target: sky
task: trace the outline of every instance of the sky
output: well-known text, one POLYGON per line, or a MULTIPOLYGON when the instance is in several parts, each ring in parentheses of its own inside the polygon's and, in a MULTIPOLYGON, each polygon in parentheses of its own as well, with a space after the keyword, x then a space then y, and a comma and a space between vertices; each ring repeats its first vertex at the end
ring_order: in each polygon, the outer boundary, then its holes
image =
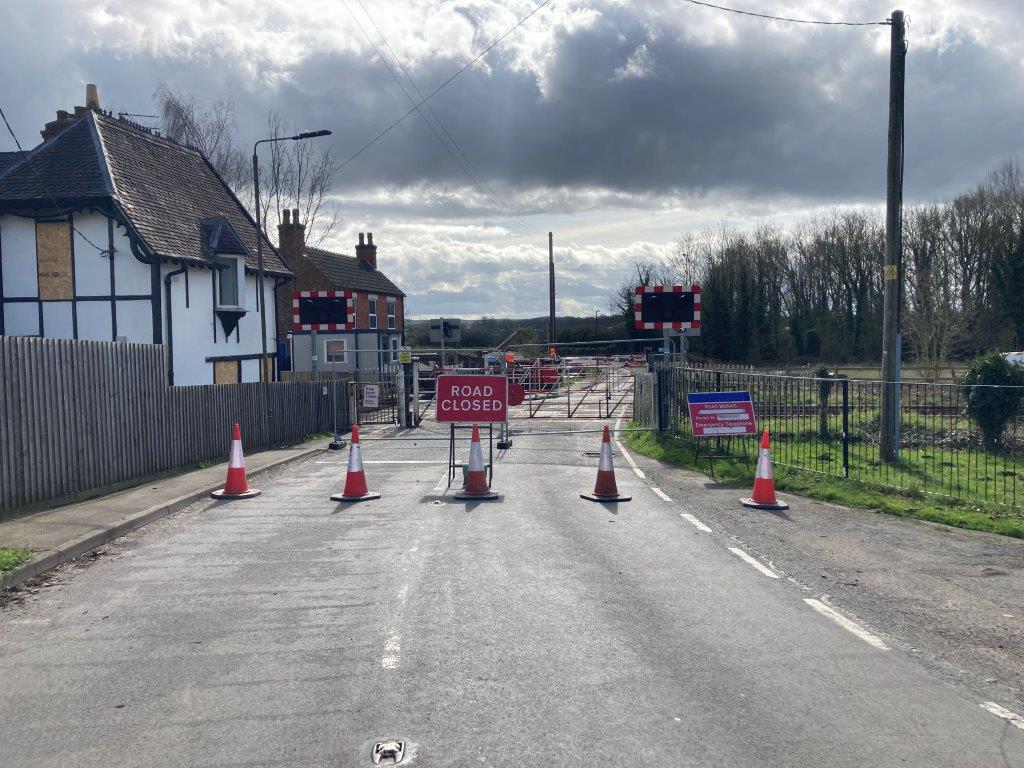
MULTIPOLYGON (((682 234, 714 227, 786 226, 834 206, 879 208, 884 201, 890 28, 799 25, 740 16, 678 0, 554 0, 430 99, 432 132, 415 112, 339 171, 331 188, 343 221, 323 246, 350 253, 359 232, 373 231, 380 267, 408 293, 408 317, 526 317, 547 314, 547 232, 554 232, 559 314, 608 313, 610 295, 625 281, 637 259, 664 259, 682 234)), ((53 112, 84 103, 84 83, 97 83, 103 109, 154 115, 154 89, 162 83, 203 102, 231 96, 242 144, 260 138, 270 108, 301 129, 331 128, 330 148, 344 161, 411 107, 388 67, 410 92, 430 93, 540 4, 540 0, 7 0, 0 32, 0 101, 23 145, 34 146, 53 112)), ((1019 0, 907 0, 906 200, 910 202, 947 199, 979 183, 992 168, 1024 151, 1024 3, 1019 0)), ((720 0, 743 10, 821 20, 883 21, 894 6, 870 0, 720 0)), ((15 148, 9 136, 0 133, 0 151, 15 148)))

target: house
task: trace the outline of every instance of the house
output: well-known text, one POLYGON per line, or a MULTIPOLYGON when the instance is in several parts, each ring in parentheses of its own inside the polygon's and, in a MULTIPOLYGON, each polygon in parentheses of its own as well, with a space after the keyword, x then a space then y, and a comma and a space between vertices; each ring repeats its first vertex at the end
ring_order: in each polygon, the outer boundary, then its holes
MULTIPOLYGON (((94 85, 87 87, 87 106, 59 112, 41 133, 44 142, 27 154, 0 154, 0 334, 163 344, 167 349, 170 384, 183 385, 259 381, 263 314, 257 284, 257 225, 207 159, 196 149, 170 141, 149 129, 101 110, 94 85)), ((275 292, 293 276, 263 234, 264 304, 275 307, 275 292)), ((266 319, 265 379, 274 377, 276 326, 273 315, 266 319)))
POLYGON ((278 338, 290 338, 289 348, 278 352, 289 359, 291 370, 306 372, 339 371, 378 369, 398 361, 399 348, 404 344, 404 293, 377 266, 377 250, 372 233, 360 234, 354 257, 309 246, 305 243, 306 225, 300 222, 298 210, 284 210, 279 228, 279 254, 295 275, 295 281, 289 285, 290 294, 278 293, 278 338))

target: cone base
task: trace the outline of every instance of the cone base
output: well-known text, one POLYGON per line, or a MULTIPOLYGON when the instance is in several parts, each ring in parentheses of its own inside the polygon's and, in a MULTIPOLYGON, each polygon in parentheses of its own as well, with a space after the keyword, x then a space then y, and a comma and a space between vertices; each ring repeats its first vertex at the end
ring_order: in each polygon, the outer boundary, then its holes
POLYGON ((245 499, 252 498, 261 494, 262 490, 250 489, 242 493, 228 493, 223 489, 211 492, 210 497, 217 499, 229 500, 236 499, 245 499))
POLYGON ((613 496, 601 496, 594 494, 587 494, 581 493, 580 498, 597 502, 622 502, 629 501, 633 498, 627 495, 620 494, 613 496))
POLYGON ((454 496, 455 499, 462 500, 485 500, 483 501, 495 500, 499 498, 498 494, 492 491, 488 491, 483 493, 471 493, 464 491, 459 491, 454 496))
POLYGON ((336 494, 331 496, 330 499, 334 501, 345 502, 355 502, 379 499, 381 498, 381 493, 377 492, 367 492, 369 493, 359 496, 347 496, 343 494, 336 494))
POLYGON ((788 504, 780 501, 777 501, 773 503, 765 503, 757 502, 751 498, 741 498, 740 501, 744 507, 769 510, 785 510, 790 508, 788 504))

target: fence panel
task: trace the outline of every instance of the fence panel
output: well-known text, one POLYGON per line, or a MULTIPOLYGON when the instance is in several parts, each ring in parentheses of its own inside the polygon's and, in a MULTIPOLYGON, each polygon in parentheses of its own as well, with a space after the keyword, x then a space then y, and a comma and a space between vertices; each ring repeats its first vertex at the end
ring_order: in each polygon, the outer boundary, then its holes
MULTIPOLYGON (((686 392, 748 390, 752 393, 759 428, 772 432, 772 458, 777 465, 838 477, 847 477, 880 487, 945 496, 964 500, 1020 507, 1024 500, 1024 413, 1018 412, 1007 424, 999 447, 987 446, 977 425, 966 415, 967 386, 944 383, 901 383, 900 388, 900 460, 894 464, 880 461, 879 431, 882 383, 871 380, 801 377, 687 366, 661 366, 658 371, 658 398, 665 430, 692 440, 685 402, 686 392)), ((718 441, 720 449, 753 459, 757 450, 757 439, 739 438, 718 441)))
POLYGON ((345 430, 351 425, 344 393, 353 376, 330 376, 330 380, 167 387, 165 349, 159 345, 132 344, 0 336, 0 520, 16 509, 86 497, 133 484, 155 474, 225 457, 232 423, 240 422, 247 451, 297 442, 310 433, 345 430))

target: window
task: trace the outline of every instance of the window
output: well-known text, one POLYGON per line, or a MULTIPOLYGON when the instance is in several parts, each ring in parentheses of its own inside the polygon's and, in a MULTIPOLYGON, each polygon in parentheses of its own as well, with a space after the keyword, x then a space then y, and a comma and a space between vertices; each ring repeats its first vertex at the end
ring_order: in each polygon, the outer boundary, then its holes
POLYGON ((328 364, 343 364, 348 362, 347 357, 347 339, 336 339, 334 340, 328 340, 324 342, 325 359, 328 364))
POLYGON ((393 337, 390 344, 391 348, 391 361, 394 362, 398 361, 399 357, 399 339, 393 337))
POLYGON ((396 299, 390 296, 387 300, 388 319, 387 317, 387 329, 396 329, 396 299))
POLYGON ((222 267, 219 271, 219 284, 218 305, 224 307, 241 307, 239 286, 240 258, 221 257, 216 260, 222 267))
POLYGON ((372 296, 368 300, 369 311, 368 322, 368 328, 373 330, 378 328, 377 319, 377 298, 372 296))

